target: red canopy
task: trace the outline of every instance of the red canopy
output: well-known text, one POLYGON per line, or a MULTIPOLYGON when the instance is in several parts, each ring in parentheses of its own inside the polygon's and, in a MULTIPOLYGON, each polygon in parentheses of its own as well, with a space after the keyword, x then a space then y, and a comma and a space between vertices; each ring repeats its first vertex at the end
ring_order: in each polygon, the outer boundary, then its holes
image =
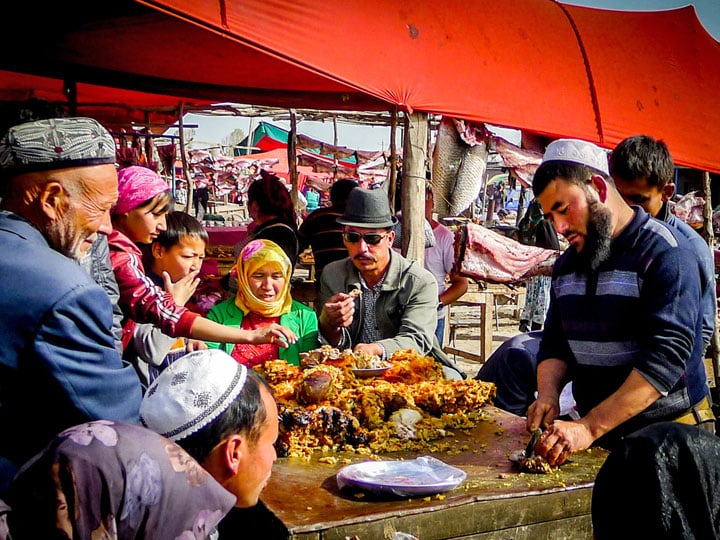
POLYGON ((121 0, 89 3, 70 0, 48 4, 39 11, 33 2, 10 2, 3 10, 8 26, 0 36, 8 53, 0 56, 0 68, 64 79, 68 76, 95 84, 198 99, 305 108, 357 110, 417 110, 521 129, 553 137, 580 137, 611 148, 625 136, 642 132, 666 140, 678 164, 720 173, 717 151, 720 141, 720 45, 701 26, 692 7, 658 12, 620 12, 568 6, 551 0, 465 1, 348 0, 341 2, 247 0, 212 2, 192 0, 121 0), (34 48, 22 47, 31 34, 34 48))
POLYGON ((362 0, 323 3, 321 10, 313 0, 298 0, 290 3, 247 0, 217 4, 192 0, 140 0, 237 40, 255 49, 279 57, 408 110, 418 110, 534 131, 544 135, 578 137, 611 147, 630 134, 647 133, 666 140, 677 163, 720 172, 720 45, 702 28, 692 7, 658 12, 620 12, 562 5, 550 0, 477 1, 450 0, 440 3, 428 1, 378 0, 370 7, 362 0))
POLYGON ((33 98, 53 103, 68 103, 68 89, 72 88, 76 105, 75 114, 95 118, 110 129, 126 129, 133 124, 140 126, 152 126, 154 133, 162 133, 169 126, 177 122, 180 103, 193 107, 205 107, 212 104, 208 100, 190 100, 180 97, 87 84, 80 82, 68 84, 64 80, 21 73, 0 70, 0 101, 5 102, 21 103, 33 98))

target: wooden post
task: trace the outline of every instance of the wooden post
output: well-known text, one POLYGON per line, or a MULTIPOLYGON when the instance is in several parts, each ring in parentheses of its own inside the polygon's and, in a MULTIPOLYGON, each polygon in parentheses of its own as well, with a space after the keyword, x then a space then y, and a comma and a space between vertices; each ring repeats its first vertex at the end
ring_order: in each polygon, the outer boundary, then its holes
POLYGON ((67 98, 68 104, 69 112, 71 116, 77 116, 77 85, 75 80, 67 79, 67 77, 64 81, 63 91, 67 98))
POLYGON ((516 220, 516 226, 518 226, 521 220, 524 216, 526 212, 525 203, 526 205, 527 192, 528 188, 527 188, 520 183, 520 193, 518 203, 518 208, 516 220))
POLYGON ((433 165, 432 128, 432 115, 428 114, 427 139, 426 144, 426 148, 428 149, 426 161, 426 174, 428 171, 432 171, 433 165))
MULTIPOLYGON (((704 170, 703 175, 703 187, 705 196, 704 219, 704 235, 714 259, 714 234, 712 220, 713 209, 712 208, 712 198, 710 173, 704 170)), ((710 351, 712 363, 714 386, 714 391, 716 395, 720 392, 720 335, 718 325, 717 310, 716 312, 715 328, 710 345, 710 351)))
POLYGON ((297 142, 296 119, 296 112, 294 108, 289 109, 290 117, 290 131, 288 135, 288 148, 287 146, 289 172, 291 180, 291 197, 296 216, 300 215, 298 197, 298 176, 297 165, 296 146, 297 142))
POLYGON ((395 205, 396 187, 397 171, 398 166, 397 161, 397 146, 396 139, 397 117, 397 110, 393 109, 391 112, 390 133, 390 169, 388 183, 389 181, 388 195, 391 209, 394 211, 395 205))
POLYGON ((402 254, 408 258, 417 261, 420 265, 424 265, 425 181, 425 175, 427 159, 427 137, 428 113, 422 112, 415 112, 406 116, 405 125, 405 139, 403 157, 403 173, 401 195, 401 206, 403 219, 402 228, 402 254))
MULTIPOLYGON (((194 183, 190 175, 185 147, 184 130, 184 125, 183 121, 184 113, 184 103, 180 103, 178 123, 179 129, 179 144, 183 171, 187 185, 187 197, 184 211, 191 215, 197 215, 197 208, 194 209, 195 213, 193 214, 190 210, 192 204, 194 188, 194 183)), ((172 166, 174 171, 175 163, 175 159, 173 159, 172 166)))
POLYGON ((333 182, 337 181, 338 167, 337 149, 338 145, 338 140, 337 119, 334 114, 332 118, 333 122, 333 132, 334 136, 333 141, 334 146, 333 157, 333 182))
POLYGON ((249 126, 248 128, 249 132, 247 137, 248 139, 248 143, 241 155, 247 155, 251 154, 251 149, 254 145, 253 143, 254 121, 255 118, 251 116, 249 122, 249 126))

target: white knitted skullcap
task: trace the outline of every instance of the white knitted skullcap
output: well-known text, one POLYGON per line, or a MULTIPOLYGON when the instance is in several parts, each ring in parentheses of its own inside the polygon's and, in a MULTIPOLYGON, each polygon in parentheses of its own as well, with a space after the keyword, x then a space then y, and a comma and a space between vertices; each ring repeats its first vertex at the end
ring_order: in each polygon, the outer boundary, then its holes
POLYGON ((241 392, 247 377, 247 368, 222 350, 209 349, 189 353, 167 367, 149 387, 140 405, 140 417, 143 425, 173 441, 180 440, 194 433, 210 423, 226 410, 241 392))
POLYGON ((609 176, 608 158, 606 151, 592 143, 575 139, 558 139, 549 144, 544 154, 542 162, 553 161, 563 161, 585 166, 603 174, 609 176))

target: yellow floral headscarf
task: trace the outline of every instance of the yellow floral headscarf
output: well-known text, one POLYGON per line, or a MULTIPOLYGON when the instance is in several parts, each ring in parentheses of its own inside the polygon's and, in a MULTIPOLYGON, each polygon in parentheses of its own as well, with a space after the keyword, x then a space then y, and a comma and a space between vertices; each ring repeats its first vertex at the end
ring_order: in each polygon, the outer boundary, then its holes
POLYGON ((244 315, 254 312, 266 317, 276 317, 289 312, 291 307, 292 299, 290 292, 290 282, 292 275, 292 265, 284 251, 275 243, 269 240, 260 239, 251 241, 243 248, 239 255, 235 266, 238 282, 238 289, 235 300, 236 305, 242 310, 244 315), (267 264, 277 265, 285 277, 285 283, 278 300, 269 302, 258 299, 252 292, 249 282, 249 277, 261 267, 267 264))

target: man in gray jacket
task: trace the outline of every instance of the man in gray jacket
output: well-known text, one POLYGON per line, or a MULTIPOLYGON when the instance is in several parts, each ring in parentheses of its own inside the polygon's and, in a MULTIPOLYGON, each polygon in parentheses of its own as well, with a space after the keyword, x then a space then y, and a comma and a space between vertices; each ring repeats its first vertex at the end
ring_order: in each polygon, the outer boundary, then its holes
POLYGON ((326 266, 321 278, 318 303, 320 307, 319 328, 322 340, 331 345, 342 349, 351 348, 356 352, 365 352, 385 358, 402 349, 412 349, 423 355, 430 355, 455 372, 445 369, 446 375, 456 378, 464 377, 441 350, 434 334, 437 318, 438 289, 434 276, 420 265, 403 257, 392 249, 395 234, 393 228, 398 219, 391 214, 387 196, 382 190, 368 190, 356 188, 351 192, 344 214, 336 220, 343 226, 343 237, 349 256, 326 266))

